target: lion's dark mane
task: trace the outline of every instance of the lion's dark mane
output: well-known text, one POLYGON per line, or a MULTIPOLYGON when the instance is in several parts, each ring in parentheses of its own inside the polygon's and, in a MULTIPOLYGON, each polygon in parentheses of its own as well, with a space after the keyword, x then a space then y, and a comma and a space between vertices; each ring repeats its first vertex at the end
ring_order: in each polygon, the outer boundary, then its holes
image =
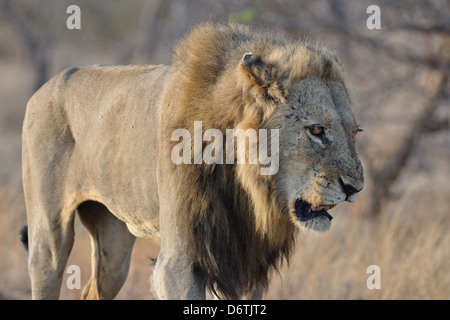
MULTIPOLYGON (((282 261, 288 261, 294 242, 295 230, 284 204, 283 195, 279 193, 271 176, 255 176, 256 192, 269 199, 273 207, 267 213, 275 223, 268 227, 281 230, 274 238, 256 227, 254 206, 249 190, 243 187, 235 165, 182 164, 172 166, 177 182, 179 217, 183 233, 188 245, 189 254, 194 260, 193 269, 204 277, 208 289, 214 292, 221 298, 238 299, 259 285, 267 287, 270 270, 276 269, 282 261)), ((255 101, 247 96, 238 71, 239 64, 245 53, 251 52, 256 56, 267 56, 277 47, 292 47, 292 42, 279 34, 267 32, 256 32, 242 26, 202 24, 191 32, 176 48, 172 67, 176 75, 173 86, 177 91, 178 103, 165 130, 165 140, 170 141, 170 133, 177 128, 186 128, 193 134, 193 121, 202 121, 203 129, 216 128, 224 133, 227 128, 234 128, 243 122, 256 128, 263 123, 265 108, 257 105, 255 101), (258 108, 252 118, 248 118, 249 108, 258 108)), ((318 76, 332 77, 335 73, 330 65, 336 65, 332 57, 318 51, 317 55, 322 55, 315 69, 318 76)), ((276 89, 283 93, 287 92, 288 74, 277 74, 278 80, 276 89)), ((268 106, 274 102, 266 93, 268 106)), ((267 72, 268 81, 274 75, 267 72)), ((316 49, 306 49, 312 52, 316 49)))

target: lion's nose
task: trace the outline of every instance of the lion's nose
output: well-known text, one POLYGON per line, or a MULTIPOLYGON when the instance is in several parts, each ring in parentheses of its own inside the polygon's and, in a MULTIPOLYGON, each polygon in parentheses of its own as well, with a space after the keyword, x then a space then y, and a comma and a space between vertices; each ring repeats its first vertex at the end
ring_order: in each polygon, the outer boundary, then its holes
POLYGON ((353 195, 361 191, 362 189, 362 187, 358 190, 354 185, 345 180, 341 177, 339 177, 338 181, 342 188, 342 189, 346 196, 346 201, 349 201, 354 202, 349 198, 353 195))

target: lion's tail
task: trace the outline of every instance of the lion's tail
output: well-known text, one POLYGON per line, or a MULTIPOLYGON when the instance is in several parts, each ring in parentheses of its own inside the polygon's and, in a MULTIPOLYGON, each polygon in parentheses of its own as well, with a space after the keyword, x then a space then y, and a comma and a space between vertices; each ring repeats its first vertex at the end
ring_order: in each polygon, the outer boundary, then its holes
POLYGON ((28 227, 29 226, 26 225, 22 226, 19 232, 19 238, 26 252, 28 258, 29 247, 28 244, 28 227))

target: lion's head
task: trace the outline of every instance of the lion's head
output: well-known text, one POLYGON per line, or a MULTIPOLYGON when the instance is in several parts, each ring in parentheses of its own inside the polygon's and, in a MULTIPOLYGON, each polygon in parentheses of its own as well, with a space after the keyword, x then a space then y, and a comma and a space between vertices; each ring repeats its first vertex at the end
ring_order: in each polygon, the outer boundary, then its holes
MULTIPOLYGON (((335 57, 326 50, 308 45, 286 44, 282 47, 277 45, 261 54, 245 53, 240 64, 243 88, 250 98, 250 108, 257 110, 260 115, 258 128, 279 129, 279 170, 273 178, 273 194, 278 200, 274 215, 287 212, 296 225, 321 232, 330 229, 332 217, 327 211, 343 201, 356 201, 357 193, 363 189, 363 170, 355 148, 356 132, 361 131, 351 109, 351 99, 344 80, 342 66, 335 57)), ((240 170, 242 179, 252 194, 257 208, 262 201, 257 186, 261 184, 261 177, 255 178, 255 171, 246 166, 240 170)), ((273 227, 263 220, 260 227, 270 233, 268 229, 273 227)), ((242 120, 240 126, 248 127, 249 118, 242 120)), ((265 204, 260 210, 267 210, 269 205, 265 204)))
POLYGON ((309 77, 292 85, 289 96, 284 104, 279 106, 265 124, 269 127, 280 127, 280 169, 274 180, 281 191, 283 200, 289 207, 289 213, 296 223, 316 231, 325 231, 330 228, 332 216, 326 211, 343 201, 355 202, 358 192, 363 188, 363 170, 355 149, 355 136, 360 130, 351 110, 345 86, 341 81, 309 77))
MULTIPOLYGON (((363 184, 362 167, 355 150, 355 136, 359 129, 351 109, 351 100, 344 80, 342 66, 332 54, 319 47, 292 41, 279 34, 268 32, 255 32, 243 26, 220 26, 205 24, 194 30, 179 46, 174 56, 172 90, 177 94, 167 103, 175 107, 167 118, 166 139, 170 139, 169 134, 180 127, 189 130, 193 136, 193 122, 202 120, 203 130, 214 128, 225 134, 227 129, 279 130, 278 169, 274 175, 261 175, 262 163, 246 164, 173 165, 179 183, 178 202, 186 218, 183 231, 191 245, 192 253, 196 260, 194 267, 205 276, 208 287, 225 297, 236 298, 258 284, 267 285, 267 271, 289 256, 295 237, 295 225, 318 231, 327 231, 330 227, 332 218, 327 210, 343 201, 354 201, 363 184)), ((250 140, 246 146, 251 149, 250 140)))

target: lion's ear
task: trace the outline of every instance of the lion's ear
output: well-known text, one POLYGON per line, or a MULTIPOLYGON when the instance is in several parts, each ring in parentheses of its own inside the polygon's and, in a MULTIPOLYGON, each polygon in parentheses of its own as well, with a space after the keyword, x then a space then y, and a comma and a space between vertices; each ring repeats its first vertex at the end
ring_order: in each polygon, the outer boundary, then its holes
POLYGON ((275 62, 264 61, 264 59, 259 56, 255 56, 251 53, 245 53, 240 63, 240 68, 244 82, 244 90, 255 96, 256 98, 277 103, 283 103, 285 100, 284 90, 280 82, 280 73, 275 62))

